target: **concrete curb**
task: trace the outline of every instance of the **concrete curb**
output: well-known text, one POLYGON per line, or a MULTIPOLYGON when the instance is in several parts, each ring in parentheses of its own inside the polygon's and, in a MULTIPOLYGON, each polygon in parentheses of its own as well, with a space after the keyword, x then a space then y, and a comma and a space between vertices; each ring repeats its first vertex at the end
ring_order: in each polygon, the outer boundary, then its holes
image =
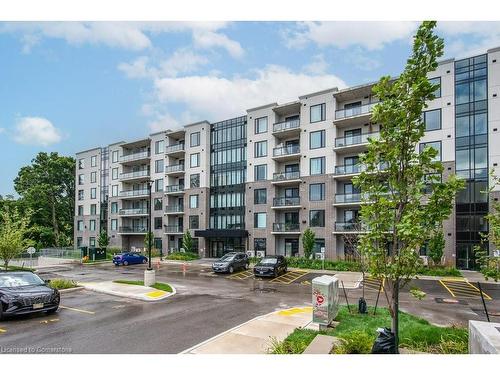
POLYGON ((77 286, 79 287, 70 288, 66 289, 58 290, 60 294, 65 294, 77 291, 83 290, 86 289, 82 286, 77 286))
POLYGON ((94 292, 106 294, 121 297, 138 300, 146 302, 155 302, 163 300, 168 298, 177 294, 175 287, 169 284, 172 288, 172 292, 164 296, 157 298, 153 298, 145 296, 136 295, 132 295, 128 293, 116 291, 103 290, 92 286, 93 285, 82 285, 83 288, 94 292))

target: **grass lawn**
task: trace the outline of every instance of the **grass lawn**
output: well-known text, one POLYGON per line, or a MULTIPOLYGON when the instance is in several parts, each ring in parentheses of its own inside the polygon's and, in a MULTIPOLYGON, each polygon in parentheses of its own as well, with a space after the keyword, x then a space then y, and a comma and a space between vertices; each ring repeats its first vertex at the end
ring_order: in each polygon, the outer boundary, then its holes
MULTIPOLYGON (((159 290, 165 291, 170 293, 174 291, 173 290, 169 285, 165 283, 161 283, 157 282, 150 287, 152 287, 159 290)), ((126 280, 116 280, 112 282, 118 283, 132 285, 139 285, 144 286, 144 281, 126 280)))
MULTIPOLYGON (((33 268, 17 266, 8 266, 7 270, 10 271, 28 271, 33 272, 36 270, 33 268)), ((0 269, 1 271, 5 271, 5 267, 1 266, 0 269)))
POLYGON ((65 289, 69 289, 73 288, 78 287, 78 285, 75 281, 66 279, 53 279, 49 283, 51 287, 61 290, 65 289))
MULTIPOLYGON (((422 352, 446 354, 465 354, 468 350, 468 332, 466 328, 444 327, 434 326, 425 320, 400 311, 400 347, 422 352)), ((377 334, 376 329, 380 327, 390 327, 391 323, 389 311, 385 308, 377 308, 377 314, 373 316, 373 308, 369 308, 369 314, 349 313, 346 306, 341 306, 336 321, 340 322, 337 327, 328 331, 327 334, 341 338, 352 336, 353 331, 363 331, 375 341, 377 334)), ((312 330, 297 329, 278 345, 274 344, 272 353, 279 354, 301 354, 318 333, 312 330)))

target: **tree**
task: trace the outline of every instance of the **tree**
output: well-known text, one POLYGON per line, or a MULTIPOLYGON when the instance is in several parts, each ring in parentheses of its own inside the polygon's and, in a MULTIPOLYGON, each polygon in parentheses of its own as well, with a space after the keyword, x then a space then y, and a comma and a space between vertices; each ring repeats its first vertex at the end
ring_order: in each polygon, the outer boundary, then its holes
POLYGON ((182 248, 184 252, 191 253, 194 251, 194 242, 191 234, 188 229, 186 231, 183 236, 182 241, 182 248))
POLYGON ((428 146, 419 153, 416 149, 426 129, 421 115, 427 101, 434 99, 434 93, 438 86, 430 83, 426 76, 437 68, 437 59, 443 55, 443 40, 433 33, 437 22, 427 21, 421 24, 414 38, 412 53, 402 74, 396 79, 383 76, 373 90, 374 94, 381 101, 373 108, 372 121, 381 125, 379 139, 370 138, 367 152, 360 158, 364 170, 354 181, 364 194, 364 200, 361 206, 361 220, 369 230, 360 236, 359 249, 367 258, 369 271, 372 276, 386 279, 385 293, 392 319, 392 331, 395 335, 396 349, 399 344, 399 290, 413 278, 421 264, 418 250, 430 236, 433 229, 439 226, 451 214, 455 193, 465 185, 453 176, 441 183, 442 163, 435 160, 438 151, 428 146))
POLYGON ((100 248, 105 249, 109 244, 109 238, 107 232, 104 230, 102 230, 99 235, 97 240, 100 248))
POLYGON ((73 224, 75 193, 75 160, 71 157, 60 156, 55 152, 50 153, 40 152, 32 161, 31 165, 22 167, 14 181, 15 190, 20 196, 20 201, 25 208, 33 211, 31 236, 38 242, 39 246, 56 246, 61 247, 71 245, 73 237, 73 224))
POLYGON ((304 251, 304 255, 306 259, 310 259, 312 254, 312 251, 314 247, 315 243, 315 233, 309 228, 307 228, 304 232, 302 238, 302 242, 304 251))
POLYGON ((444 253, 445 241, 443 233, 441 226, 439 229, 434 232, 428 243, 428 254, 432 261, 434 265, 440 265, 444 253))
POLYGON ((9 209, 4 210, 1 216, 2 220, 2 224, 0 227, 0 257, 3 261, 5 270, 7 270, 9 262, 14 258, 20 254, 23 250, 32 245, 33 241, 26 237, 30 220, 30 215, 21 215, 16 207, 13 210, 9 209))
POLYGON ((151 232, 147 232, 144 239, 144 246, 146 250, 148 250, 151 243, 151 249, 153 246, 153 233, 151 232))

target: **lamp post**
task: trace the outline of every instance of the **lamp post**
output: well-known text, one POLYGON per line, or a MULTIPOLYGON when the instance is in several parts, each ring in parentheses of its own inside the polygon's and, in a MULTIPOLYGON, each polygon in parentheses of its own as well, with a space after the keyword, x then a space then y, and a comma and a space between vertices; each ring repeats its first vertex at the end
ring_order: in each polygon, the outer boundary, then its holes
POLYGON ((144 276, 144 286, 150 286, 155 284, 155 272, 152 268, 151 255, 152 229, 152 187, 153 181, 149 179, 148 183, 149 195, 149 218, 147 227, 148 249, 148 267, 146 271, 145 269, 144 276))

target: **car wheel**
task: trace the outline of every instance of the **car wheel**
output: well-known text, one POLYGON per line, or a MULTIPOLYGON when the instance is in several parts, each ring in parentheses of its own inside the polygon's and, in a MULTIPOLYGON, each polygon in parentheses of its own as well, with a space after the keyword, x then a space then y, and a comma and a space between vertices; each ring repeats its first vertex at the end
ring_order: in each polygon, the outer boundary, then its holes
POLYGON ((113 264, 117 267, 119 266, 119 263, 117 263, 113 264))
POLYGON ((46 314, 52 314, 56 312, 58 310, 59 306, 56 307, 51 309, 50 309, 46 311, 46 314))
POLYGON ((247 263, 245 263, 244 268, 246 270, 250 269, 249 268, 249 264, 247 263))
POLYGON ((228 271, 231 275, 234 271, 234 270, 233 266, 230 266, 228 269, 228 271))
POLYGON ((123 264, 124 266, 128 266, 129 262, 128 264, 128 261, 124 261, 123 264))
POLYGON ((145 264, 149 261, 147 259, 143 259, 142 263, 145 264))
POLYGON ((0 321, 4 320, 3 319, 3 305, 0 301, 0 321))

